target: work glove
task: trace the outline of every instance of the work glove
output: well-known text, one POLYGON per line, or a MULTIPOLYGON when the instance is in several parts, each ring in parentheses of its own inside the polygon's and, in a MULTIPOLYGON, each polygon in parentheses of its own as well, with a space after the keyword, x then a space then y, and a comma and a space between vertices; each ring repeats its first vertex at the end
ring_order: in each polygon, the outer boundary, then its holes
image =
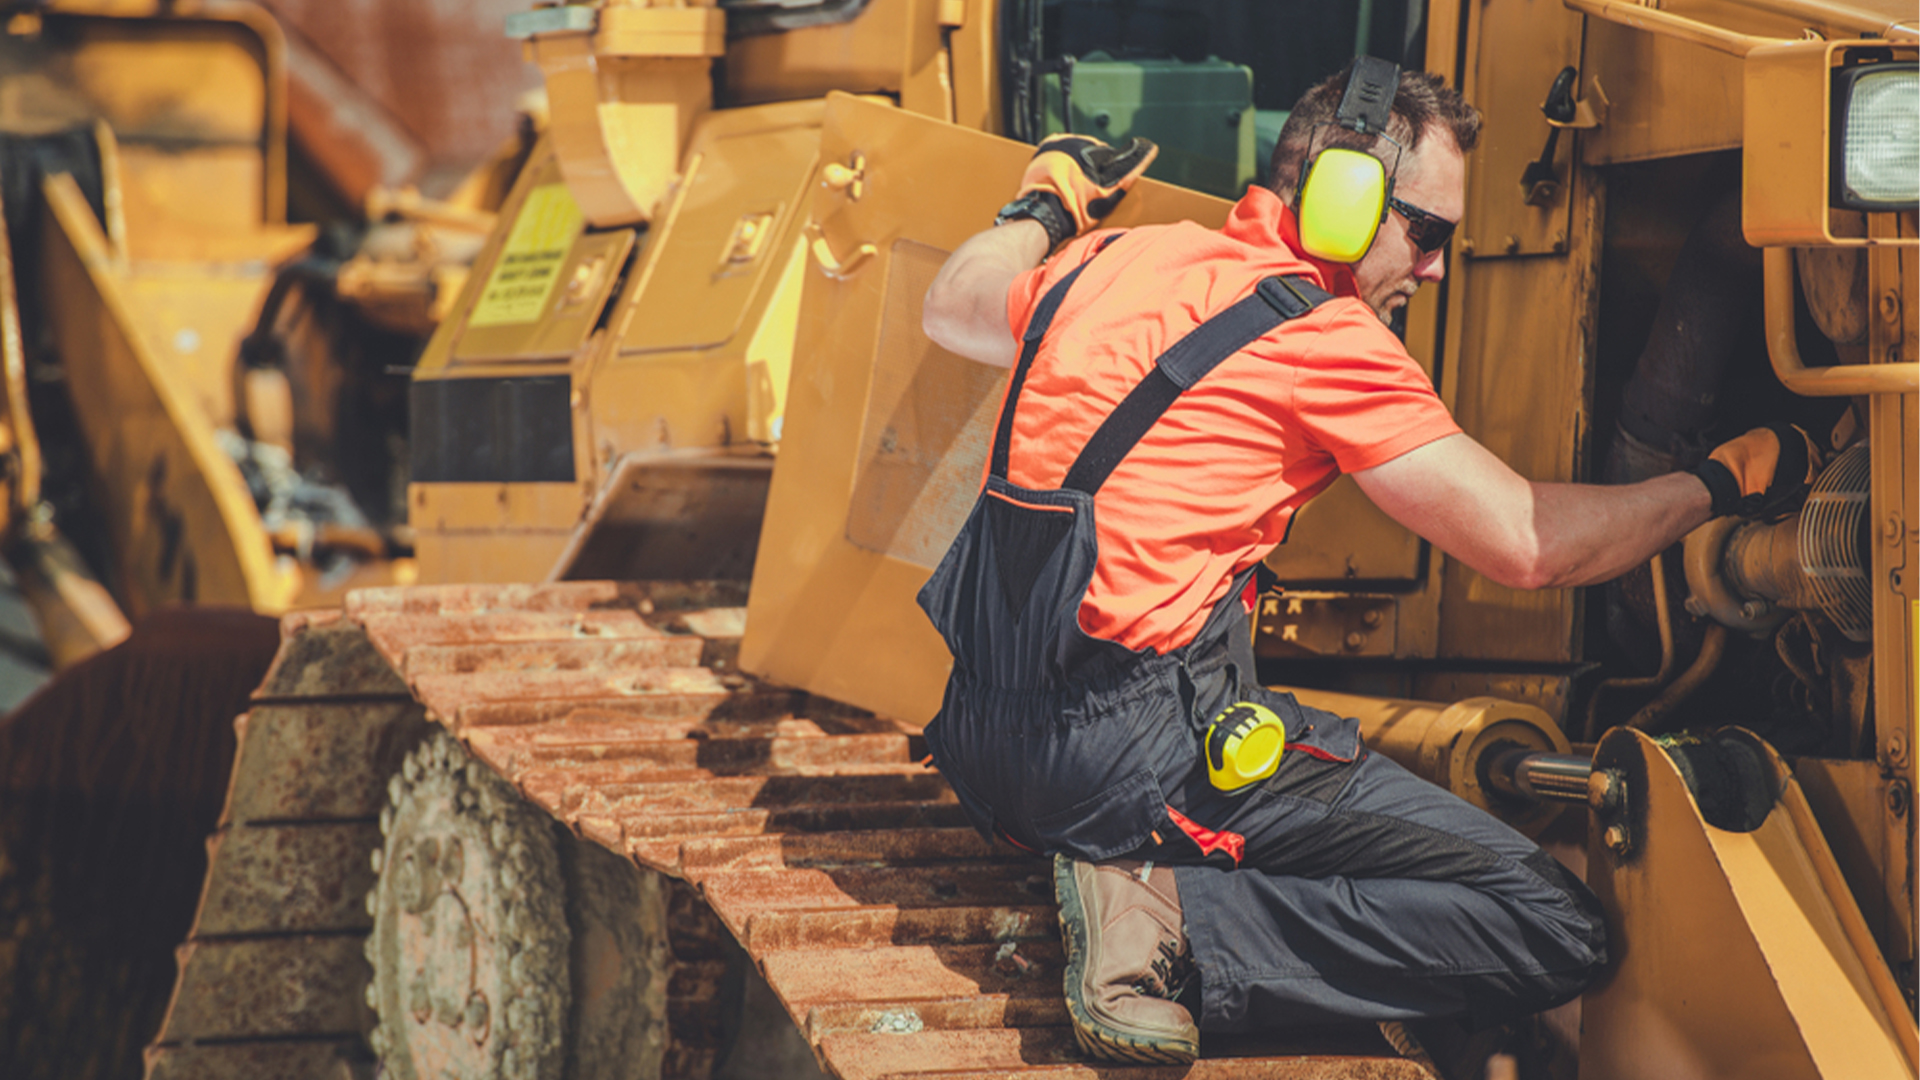
POLYGON ((1712 499, 1712 514, 1716 517, 1732 514, 1757 518, 1771 518, 1789 513, 1801 504, 1818 472, 1819 451, 1807 433, 1795 425, 1778 423, 1754 429, 1715 448, 1704 463, 1691 471, 1706 485, 1712 499))
MULTIPOLYGON (((1046 229, 1053 245, 1089 230, 1115 209, 1130 188, 1156 158, 1159 148, 1146 138, 1134 137, 1126 147, 1118 149, 1082 135, 1058 134, 1041 141, 1025 172, 1017 197, 1008 209, 1021 208, 1011 216, 1030 216, 1046 229)), ((1003 210, 1002 221, 1010 216, 1003 210)))

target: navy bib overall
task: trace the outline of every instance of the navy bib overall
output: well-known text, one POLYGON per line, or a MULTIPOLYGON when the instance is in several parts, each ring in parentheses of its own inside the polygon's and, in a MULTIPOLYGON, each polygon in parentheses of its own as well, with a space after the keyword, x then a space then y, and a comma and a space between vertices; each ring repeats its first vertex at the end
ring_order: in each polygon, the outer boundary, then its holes
POLYGON ((1094 497, 1115 467, 1181 394, 1228 357, 1329 297, 1303 278, 1271 278, 1176 342, 1095 431, 1056 490, 1023 489, 1008 480, 1010 444, 1022 386, 1060 304, 1087 263, 1051 287, 1033 311, 998 423, 985 486, 959 535, 918 597, 954 657, 942 708, 924 731, 932 757, 977 829, 1028 850, 1098 861, 1125 856, 1174 863, 1202 989, 1201 1029, 1232 1032, 1287 1024, 1465 1015, 1485 1022, 1543 1008, 1576 995, 1604 961, 1604 925, 1593 895, 1550 856, 1499 821, 1363 748, 1356 723, 1258 686, 1242 592, 1251 571, 1236 579, 1192 642, 1164 653, 1133 649, 1085 634, 1077 618, 1098 560, 1094 497), (1278 773, 1249 792, 1231 797, 1211 788, 1200 752, 1200 735, 1210 718, 1236 700, 1258 700, 1282 716, 1290 742, 1278 773))
MULTIPOLYGON (((1199 729, 1253 673, 1248 623, 1240 598, 1249 570, 1221 600, 1193 642, 1164 654, 1136 650, 1085 634, 1077 618, 1096 565, 1095 495, 1116 466, 1181 394, 1223 361, 1287 320, 1310 310, 1329 295, 1303 278, 1272 278, 1177 341, 1096 430, 1056 490, 1032 490, 1012 484, 1007 475, 1013 421, 1023 384, 1061 302, 1087 265, 1082 264, 1046 292, 1028 324, 995 435, 986 484, 960 534, 918 597, 955 659, 940 715, 926 728, 929 748, 977 828, 1034 851, 1060 851, 1093 861, 1131 853, 1172 837, 1168 794, 1185 785, 1194 767, 1199 729)), ((1296 715, 1286 719, 1295 739, 1308 734, 1296 715)), ((1349 731, 1347 758, 1358 748, 1349 731)))

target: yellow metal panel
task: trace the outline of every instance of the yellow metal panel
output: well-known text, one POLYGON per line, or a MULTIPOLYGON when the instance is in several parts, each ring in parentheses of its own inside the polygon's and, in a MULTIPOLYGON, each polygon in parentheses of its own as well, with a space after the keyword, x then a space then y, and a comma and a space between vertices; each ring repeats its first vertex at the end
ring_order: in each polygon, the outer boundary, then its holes
POLYGON ((421 533, 415 543, 418 584, 514 583, 544 580, 551 569, 557 564, 571 537, 571 530, 549 529, 522 529, 421 533))
POLYGON ((712 106, 711 61, 702 57, 635 57, 599 55, 586 32, 541 35, 529 41, 529 53, 545 74, 551 115, 550 137, 573 194, 591 222, 602 228, 648 221, 676 179, 675 171, 693 123, 712 106))
POLYGON ((592 426, 592 461, 603 468, 621 452, 719 446, 748 441, 769 443, 778 439, 804 265, 800 228, 805 215, 802 206, 817 152, 820 102, 778 104, 713 113, 704 118, 692 141, 688 181, 649 239, 608 324, 613 346, 585 357, 589 367, 581 376, 592 426))
MULTIPOLYGON (((153 163, 190 165, 201 153, 222 151, 252 157, 253 191, 228 208, 249 223, 284 220, 286 103, 284 40, 277 23, 263 9, 246 2, 195 5, 190 12, 154 4, 61 4, 62 11, 40 17, 38 35, 0 38, 0 128, 41 133, 104 118, 129 147, 151 147, 169 156, 153 163)), ((204 200, 227 199, 220 189, 188 186, 185 195, 204 200)))
POLYGON ((1890 963, 1896 969, 1915 958, 1915 936, 1911 899, 1907 886, 1912 874, 1913 856, 1902 793, 1895 787, 1904 781, 1884 775, 1878 761, 1801 758, 1793 762, 1794 775, 1800 783, 1869 926, 1890 963))
POLYGON ((1528 165, 1540 157, 1551 127, 1539 108, 1557 74, 1565 67, 1579 65, 1582 19, 1555 0, 1490 0, 1477 11, 1472 32, 1477 40, 1469 54, 1477 59, 1465 86, 1466 97, 1483 108, 1484 120, 1479 147, 1468 156, 1467 202, 1460 250, 1479 256, 1547 254, 1565 250, 1569 204, 1578 197, 1577 134, 1563 131, 1556 149, 1555 167, 1559 185, 1553 196, 1540 206, 1527 203, 1528 187, 1519 182, 1528 165))
POLYGON ((266 264, 206 264, 139 262, 130 265, 120 284, 123 303, 147 352, 175 388, 195 404, 208 423, 216 427, 232 427, 235 415, 235 366, 240 340, 251 330, 272 275, 266 264))
POLYGON ((719 8, 696 5, 681 7, 657 6, 646 7, 608 6, 599 9, 593 43, 594 52, 609 56, 680 57, 715 57, 725 52, 725 14, 719 8))
POLYGON ((764 245, 749 254, 741 250, 747 230, 758 236, 779 236, 786 230, 818 148, 816 128, 809 125, 708 140, 690 156, 683 192, 651 242, 636 307, 622 337, 622 355, 710 348, 726 343, 737 332, 770 267, 777 265, 785 247, 770 252, 764 245))
POLYGON ((1781 798, 1754 832, 1735 833, 1706 824, 1678 771, 1662 751, 1640 732, 1619 728, 1602 743, 1595 769, 1623 769, 1629 811, 1612 822, 1595 822, 1587 875, 1608 913, 1609 949, 1617 959, 1605 979, 1584 997, 1580 1073, 1583 1080, 1645 1077, 1649 1061, 1660 1063, 1660 1075, 1689 1080, 1739 1076, 1885 1078, 1912 1077, 1913 1021, 1864 930, 1864 925, 1796 783, 1780 769, 1781 798), (1602 842, 1603 827, 1624 829, 1625 853, 1602 842))
MULTIPOLYGON (((1448 366, 1448 397, 1460 426, 1522 475, 1534 480, 1565 481, 1584 478, 1590 445, 1588 400, 1599 277, 1601 183, 1591 172, 1577 186, 1566 255, 1508 259, 1463 259, 1455 261, 1450 326, 1459 334, 1449 353, 1462 359, 1448 366)), ((1464 659, 1563 662, 1577 658, 1581 593, 1577 590, 1515 590, 1496 584, 1454 560, 1443 558, 1439 655, 1464 659)))
POLYGON ((1698 45, 1596 19, 1589 19, 1580 88, 1604 114, 1599 128, 1580 134, 1579 149, 1589 165, 1611 164, 1737 147, 1742 139, 1741 59, 1698 45))
POLYGON ((748 395, 747 439, 764 445, 778 442, 784 426, 784 413, 792 364, 794 342, 807 263, 807 244, 801 239, 794 242, 767 310, 747 347, 748 395))
POLYGON ((624 451, 724 446, 744 440, 747 433, 746 417, 749 371, 739 350, 725 350, 712 353, 677 353, 645 357, 643 361, 609 355, 595 366, 595 374, 583 387, 592 429, 593 461, 602 468, 624 451))
MULTIPOLYGON (((864 193, 854 200, 850 188, 816 187, 812 212, 823 248, 834 258, 872 244, 873 255, 834 276, 816 261, 808 268, 787 407, 787 436, 778 459, 757 561, 741 664, 748 670, 908 721, 923 722, 936 711, 949 661, 943 644, 912 599, 929 573, 924 561, 971 499, 961 473, 977 476, 995 396, 978 385, 1002 375, 943 352, 917 333, 920 300, 935 260, 984 225, 1017 184, 1032 149, 843 95, 830 97, 821 137, 822 161, 864 160, 864 193), (925 496, 903 486, 907 474, 926 475, 937 489, 925 496), (910 446, 920 461, 878 462, 910 446), (960 398, 935 407, 943 392, 960 398)), ((1114 214, 1116 226, 1186 218, 1217 226, 1229 207, 1224 201, 1144 180, 1114 214)))
POLYGON ((415 530, 416 556, 421 583, 521 582, 544 580, 564 549, 587 497, 583 484, 574 483, 416 483, 409 486, 409 522, 415 530))
POLYGON ((273 220, 262 198, 265 165, 258 150, 246 147, 211 147, 184 153, 124 142, 120 146, 121 173, 124 213, 135 236, 156 234, 153 229, 142 230, 145 223, 164 223, 175 236, 200 230, 227 232, 256 227, 263 221, 273 220))
POLYGON ((854 86, 871 93, 899 93, 903 83, 903 43, 908 40, 918 0, 874 0, 851 21, 752 36, 729 42, 722 95, 729 106, 822 97, 831 92, 854 86))
POLYGON ((74 83, 125 141, 166 139, 257 144, 262 135, 268 92, 260 40, 242 28, 197 20, 172 25, 146 20, 85 20, 84 44, 72 53, 70 72, 74 83))
POLYGON ((1002 130, 1002 108, 1000 95, 998 12, 995 0, 963 0, 959 5, 963 10, 960 21, 947 37, 952 63, 954 122, 962 126, 998 134, 1002 130))
POLYGON ((71 176, 49 178, 44 187, 50 210, 43 260, 55 336, 71 384, 88 389, 72 398, 105 492, 101 501, 119 557, 120 589, 134 615, 168 602, 188 601, 246 604, 263 611, 284 610, 298 586, 298 578, 280 572, 238 468, 215 446, 212 427, 196 405, 146 347, 111 272, 105 239, 71 176))
POLYGON ((951 63, 942 15, 950 0, 914 0, 907 18, 902 56, 905 64, 899 101, 903 109, 951 122, 955 119, 951 63))

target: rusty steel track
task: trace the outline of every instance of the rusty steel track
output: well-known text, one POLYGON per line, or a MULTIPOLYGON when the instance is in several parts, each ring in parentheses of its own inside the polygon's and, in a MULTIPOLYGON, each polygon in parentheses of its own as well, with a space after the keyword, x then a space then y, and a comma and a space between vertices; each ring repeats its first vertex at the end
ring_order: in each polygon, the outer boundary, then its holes
MULTIPOLYGON (((917 729, 740 674, 733 669, 745 612, 712 586, 567 585, 385 589, 354 592, 334 633, 357 626, 421 707, 526 796, 581 836, 688 885, 748 951, 825 1067, 845 1080, 1225 1076, 1257 1080, 1426 1077, 1426 1069, 1396 1057, 1371 1031, 1317 1032, 1310 1044, 1210 1042, 1193 1068, 1094 1066, 1075 1049, 1062 997, 1062 958, 1049 862, 985 841, 965 823, 949 787, 928 765, 917 729)), ((287 668, 309 630, 292 617, 280 667, 287 668)))

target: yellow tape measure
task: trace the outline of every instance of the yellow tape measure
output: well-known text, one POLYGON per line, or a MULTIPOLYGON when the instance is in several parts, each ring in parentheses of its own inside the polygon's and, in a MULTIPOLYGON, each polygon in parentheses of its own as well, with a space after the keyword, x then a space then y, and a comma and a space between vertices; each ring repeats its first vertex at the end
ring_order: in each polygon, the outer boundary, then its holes
POLYGON ((1271 776, 1277 771, 1286 743, 1286 728, 1280 717, 1264 706, 1243 700, 1228 706, 1210 724, 1203 741, 1210 780, 1216 788, 1229 794, 1239 792, 1271 776))

